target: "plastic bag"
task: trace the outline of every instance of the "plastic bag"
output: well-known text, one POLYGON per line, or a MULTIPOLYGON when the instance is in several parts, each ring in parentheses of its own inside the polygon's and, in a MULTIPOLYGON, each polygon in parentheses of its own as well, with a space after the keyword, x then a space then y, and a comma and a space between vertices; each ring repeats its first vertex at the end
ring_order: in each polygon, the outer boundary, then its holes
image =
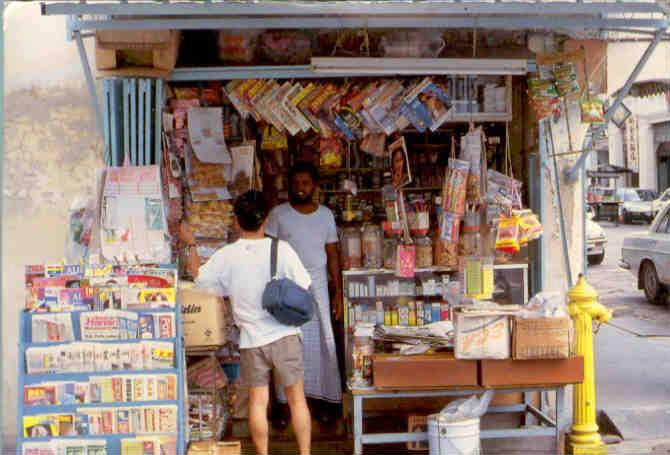
POLYGON ((74 200, 69 209, 69 226, 70 226, 66 243, 66 258, 68 264, 77 264, 86 258, 91 240, 92 228, 95 218, 95 201, 90 197, 77 196, 74 200))
POLYGON ((556 292, 540 292, 531 298, 526 306, 519 312, 519 317, 523 318, 554 317, 558 318, 568 316, 565 299, 563 294, 556 292))
POLYGON ((442 422, 454 422, 482 417, 486 412, 495 392, 492 390, 486 390, 479 399, 476 394, 466 399, 461 399, 453 401, 440 411, 439 418, 442 422))

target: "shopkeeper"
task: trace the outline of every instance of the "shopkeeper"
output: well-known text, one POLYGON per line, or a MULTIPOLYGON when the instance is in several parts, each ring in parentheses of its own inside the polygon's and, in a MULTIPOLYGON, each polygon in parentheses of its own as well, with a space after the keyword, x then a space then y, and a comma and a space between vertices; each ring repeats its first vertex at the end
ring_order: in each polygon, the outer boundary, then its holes
MULTIPOLYGON (((305 393, 307 397, 321 401, 313 410, 319 420, 326 421, 333 415, 333 408, 326 403, 342 403, 341 381, 336 352, 336 345, 330 315, 332 310, 335 320, 341 320, 343 309, 341 272, 339 262, 337 230, 333 213, 326 207, 313 201, 318 182, 318 172, 315 166, 310 163, 298 163, 289 170, 289 201, 274 208, 269 216, 266 228, 266 234, 288 242, 297 253, 312 279, 312 290, 318 307, 314 318, 302 327, 304 352, 305 374, 305 393), (330 302, 328 281, 329 275, 334 287, 334 299, 330 302)), ((278 391, 280 401, 285 401, 282 391, 278 391)))

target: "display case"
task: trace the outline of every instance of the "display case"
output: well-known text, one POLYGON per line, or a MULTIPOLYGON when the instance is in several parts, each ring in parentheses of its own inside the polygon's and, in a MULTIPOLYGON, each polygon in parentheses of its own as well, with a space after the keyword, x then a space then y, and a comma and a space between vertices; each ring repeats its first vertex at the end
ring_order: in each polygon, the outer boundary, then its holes
MULTIPOLYGON (((382 269, 364 269, 343 271, 343 277, 346 368, 346 377, 350 377, 352 370, 352 362, 353 330, 357 323, 397 326, 419 326, 438 321, 451 320, 451 310, 449 302, 444 297, 450 284, 459 281, 458 272, 452 269, 435 267, 423 269, 417 269, 414 278, 403 278, 397 277, 394 270, 382 269)), ((522 305, 528 302, 528 263, 523 263, 494 264, 494 290, 493 301, 500 304, 511 304, 522 305)))

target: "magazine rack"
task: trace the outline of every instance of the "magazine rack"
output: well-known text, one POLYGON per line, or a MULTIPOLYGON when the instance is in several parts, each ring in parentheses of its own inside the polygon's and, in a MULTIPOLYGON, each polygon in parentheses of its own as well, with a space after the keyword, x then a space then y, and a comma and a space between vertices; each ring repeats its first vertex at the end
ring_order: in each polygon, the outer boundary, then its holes
MULTIPOLYGON (((174 326, 171 331, 175 336, 169 338, 105 340, 101 341, 81 340, 80 315, 88 311, 55 312, 51 313, 23 311, 20 318, 20 327, 18 372, 17 455, 48 454, 52 451, 34 451, 42 442, 46 445, 55 441, 66 444, 70 441, 76 446, 79 441, 99 442, 104 440, 105 448, 71 449, 59 453, 54 448, 53 453, 100 455, 122 454, 122 440, 145 441, 149 441, 148 446, 144 446, 141 453, 170 453, 180 454, 185 453, 185 365, 180 306, 176 297, 174 307, 162 308, 122 309, 142 314, 174 314, 174 326), (61 345, 77 343, 97 343, 110 346, 146 342, 170 342, 174 353, 172 368, 148 369, 115 369, 103 371, 57 373, 53 374, 28 374, 26 352, 29 348, 54 347, 61 345), (144 414, 147 408, 156 410, 151 420, 157 422, 161 419, 160 408, 173 412, 176 406, 176 432, 132 432, 134 423, 128 422, 129 433, 119 433, 118 422, 113 425, 113 434, 86 434, 28 437, 24 433, 27 428, 24 418, 34 416, 73 415, 72 428, 77 431, 89 432, 91 421, 77 419, 87 412, 113 411, 142 408, 135 416, 144 414), (171 386, 177 388, 171 393, 169 385, 167 394, 176 399, 164 400, 136 400, 123 383, 122 401, 114 401, 77 403, 76 395, 68 397, 72 404, 38 405, 31 403, 25 387, 64 382, 86 383, 92 380, 99 383, 101 378, 123 377, 133 391, 136 387, 129 382, 135 377, 142 384, 139 388, 145 396, 159 397, 160 391, 147 392, 149 382, 141 382, 141 377, 155 379, 158 388, 158 377, 163 382, 169 376, 171 386), (74 341, 49 342, 41 343, 32 342, 32 318, 41 314, 68 314, 72 321, 74 341), (163 436, 173 440, 160 451, 156 441, 163 436)), ((176 270, 174 265, 163 266, 159 269, 176 270)), ((127 447, 127 453, 136 453, 133 448, 127 447)), ((175 270, 175 295, 178 282, 175 270)), ((141 419, 142 425, 147 424, 141 419)), ((41 389, 37 387, 38 394, 41 389)))

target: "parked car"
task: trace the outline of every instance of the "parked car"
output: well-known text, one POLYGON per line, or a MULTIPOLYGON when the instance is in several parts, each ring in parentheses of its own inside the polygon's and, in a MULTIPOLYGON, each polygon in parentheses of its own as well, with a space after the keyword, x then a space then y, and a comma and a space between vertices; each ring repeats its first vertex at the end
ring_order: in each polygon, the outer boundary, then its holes
POLYGON ((620 267, 629 270, 638 280, 638 289, 642 289, 648 301, 653 304, 664 304, 667 300, 670 283, 670 204, 666 204, 655 218, 648 231, 632 234, 624 238, 620 267))
POLYGON ((660 196, 653 200, 652 204, 652 208, 655 216, 670 200, 670 188, 668 188, 662 192, 660 196))
POLYGON ((601 264, 603 262, 605 255, 605 247, 607 243, 607 239, 604 231, 600 225, 593 220, 593 213, 591 210, 586 222, 587 236, 587 256, 588 264, 593 266, 601 264))
POLYGON ((616 199, 622 202, 620 209, 621 220, 626 224, 630 224, 635 221, 644 221, 650 223, 654 219, 653 201, 655 197, 653 190, 647 190, 635 188, 618 188, 615 193, 616 199))

